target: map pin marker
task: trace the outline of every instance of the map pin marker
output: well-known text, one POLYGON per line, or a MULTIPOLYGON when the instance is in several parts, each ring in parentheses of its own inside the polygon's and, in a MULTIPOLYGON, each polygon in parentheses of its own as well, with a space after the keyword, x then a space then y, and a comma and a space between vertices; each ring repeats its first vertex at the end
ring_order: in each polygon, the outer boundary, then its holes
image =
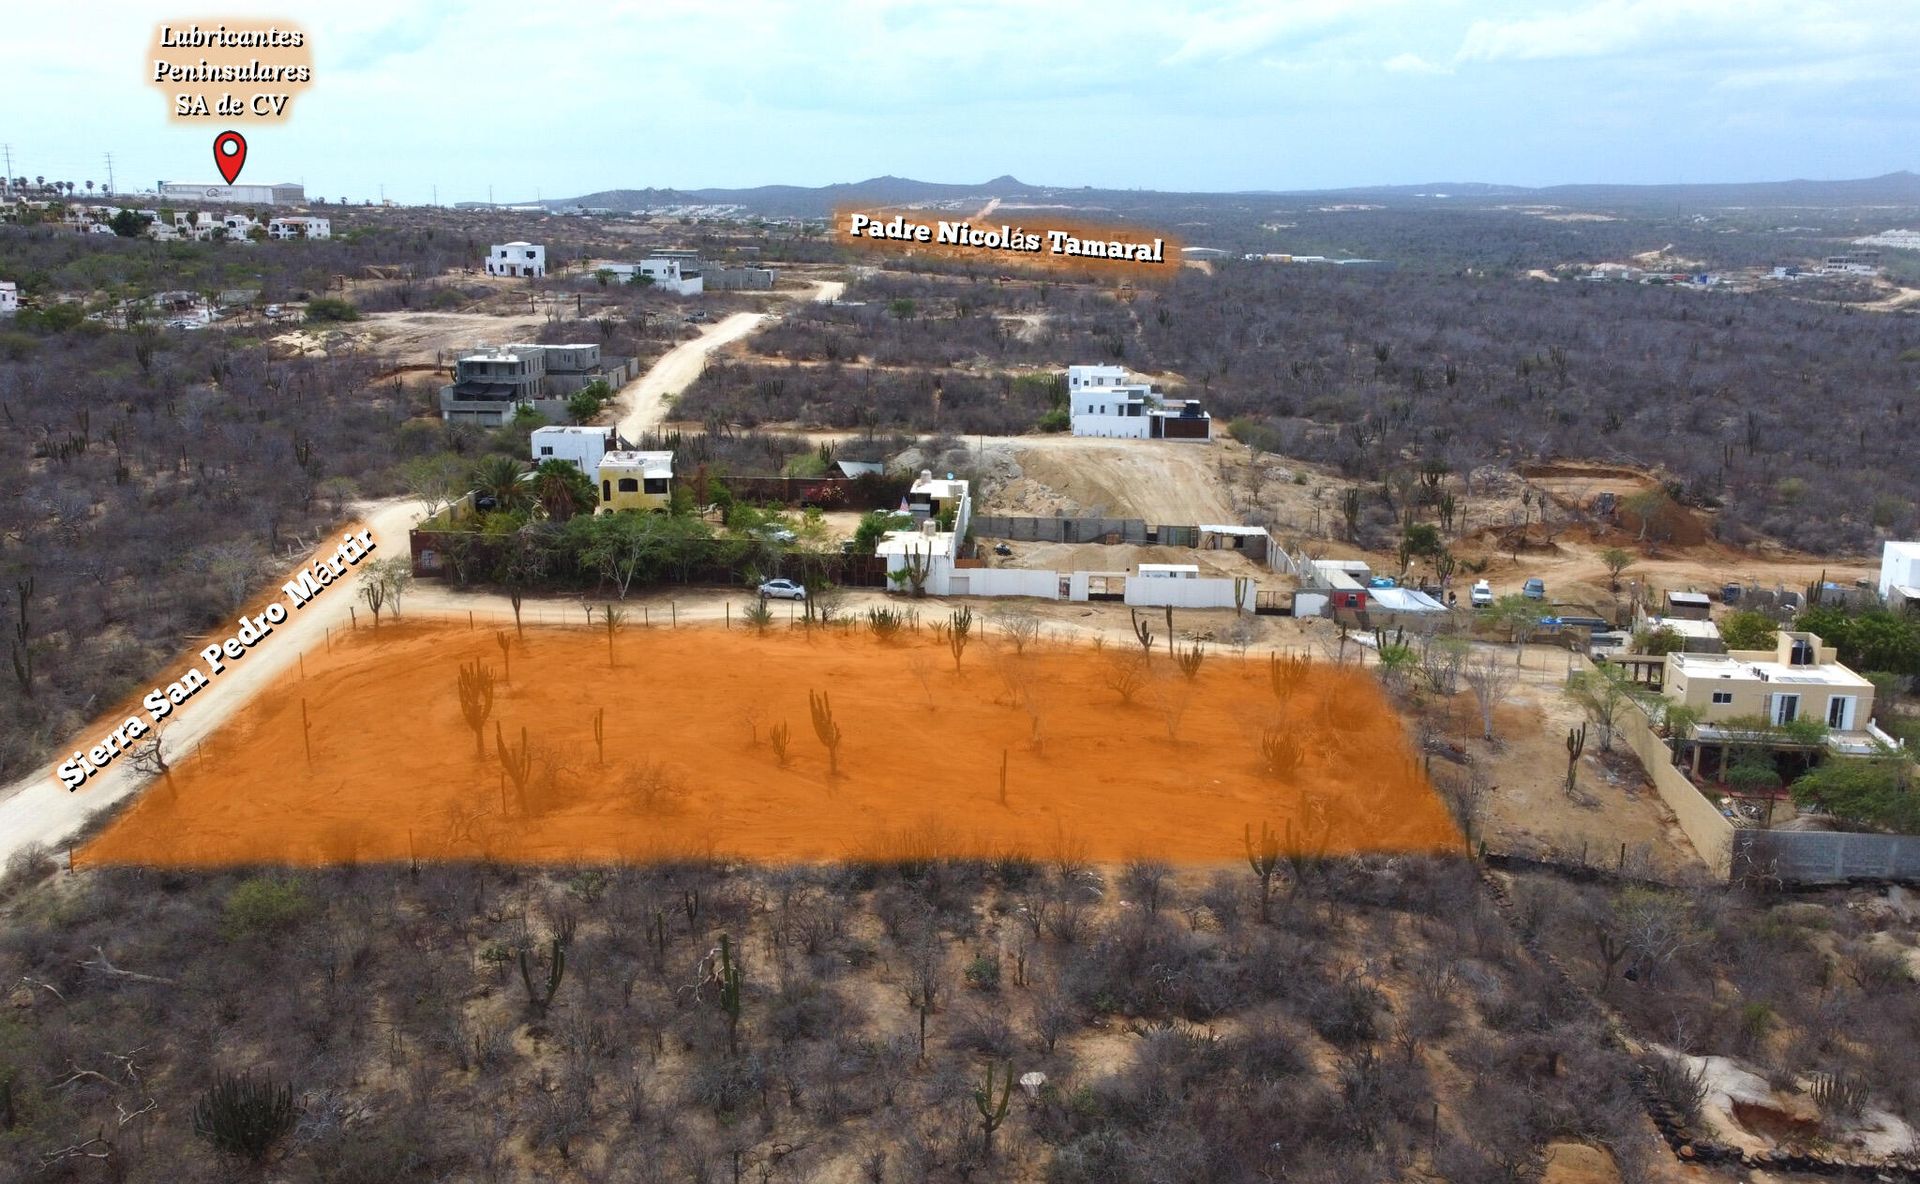
POLYGON ((246 141, 238 132, 226 131, 217 136, 214 142, 214 155, 218 169, 229 185, 233 184, 240 173, 245 161, 247 149, 246 141))

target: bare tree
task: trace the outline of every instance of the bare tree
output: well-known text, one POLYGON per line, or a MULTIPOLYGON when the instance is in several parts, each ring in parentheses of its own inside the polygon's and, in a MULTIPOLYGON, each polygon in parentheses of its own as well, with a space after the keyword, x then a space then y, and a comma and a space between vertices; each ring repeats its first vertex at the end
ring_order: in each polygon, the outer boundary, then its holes
POLYGON ((1477 703, 1483 727, 1483 740, 1491 742, 1495 739, 1494 724, 1494 713, 1507 699, 1517 680, 1517 672, 1497 658, 1491 650, 1483 650, 1468 662, 1463 676, 1477 703))

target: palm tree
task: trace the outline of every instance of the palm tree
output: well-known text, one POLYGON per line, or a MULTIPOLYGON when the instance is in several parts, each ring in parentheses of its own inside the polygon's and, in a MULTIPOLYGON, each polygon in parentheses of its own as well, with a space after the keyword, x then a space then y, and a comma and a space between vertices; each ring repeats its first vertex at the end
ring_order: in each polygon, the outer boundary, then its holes
POLYGON ((564 522, 582 511, 591 511, 598 499, 592 482, 578 467, 567 461, 550 460, 541 463, 532 475, 532 494, 550 519, 556 522, 564 522))
POLYGON ((512 457, 496 454, 484 458, 475 465, 470 478, 475 493, 483 498, 490 497, 499 511, 515 512, 527 509, 533 502, 532 492, 525 479, 527 475, 519 461, 512 457))

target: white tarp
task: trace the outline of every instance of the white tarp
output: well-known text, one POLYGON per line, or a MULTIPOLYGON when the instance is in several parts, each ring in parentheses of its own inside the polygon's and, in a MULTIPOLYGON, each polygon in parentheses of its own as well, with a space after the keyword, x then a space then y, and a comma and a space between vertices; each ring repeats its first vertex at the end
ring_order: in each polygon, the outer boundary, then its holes
POLYGON ((1423 613, 1446 612, 1445 605, 1418 590, 1405 588, 1377 588, 1368 590, 1369 607, 1376 607, 1384 611, 1403 613, 1423 613))

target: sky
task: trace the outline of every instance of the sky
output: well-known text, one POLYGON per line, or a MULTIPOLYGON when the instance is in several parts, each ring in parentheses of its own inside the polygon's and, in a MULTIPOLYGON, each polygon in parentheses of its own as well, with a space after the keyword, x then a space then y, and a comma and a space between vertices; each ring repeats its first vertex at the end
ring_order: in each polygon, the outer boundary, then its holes
POLYGON ((1033 184, 1210 191, 1478 181, 1524 185, 1838 179, 1920 168, 1920 4, 1910 0, 1564 0, 1267 0, 1245 4, 1173 0, 736 0, 339 0, 176 8, 127 0, 44 0, 7 6, 0 18, 0 144, 8 145, 15 173, 104 183, 109 152, 117 189, 213 179, 212 140, 227 124, 170 124, 166 97, 150 83, 149 47, 157 22, 295 22, 310 36, 315 76, 284 125, 250 128, 244 181, 303 181, 310 195, 410 202, 571 197, 607 188, 816 185, 886 174, 969 183, 1008 173, 1033 184))

